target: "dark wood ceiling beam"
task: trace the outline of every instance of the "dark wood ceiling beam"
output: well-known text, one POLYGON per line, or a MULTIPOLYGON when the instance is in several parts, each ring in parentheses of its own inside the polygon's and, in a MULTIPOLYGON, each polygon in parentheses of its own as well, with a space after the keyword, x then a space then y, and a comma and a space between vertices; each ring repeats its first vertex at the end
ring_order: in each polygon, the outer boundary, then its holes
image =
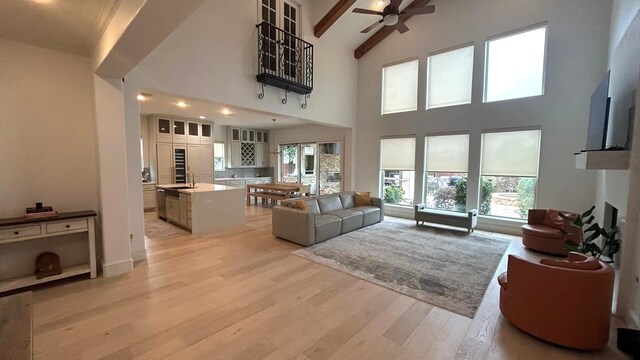
MULTIPOLYGON (((356 59, 359 59, 372 49, 383 40, 392 33, 396 30, 394 26, 385 26, 379 30, 368 39, 355 50, 354 55, 356 59)), ((415 0, 403 10, 408 10, 410 9, 424 6, 432 0, 415 0)), ((405 22, 413 16, 405 16, 403 19, 405 22)))
POLYGON ((314 35, 319 38, 350 8, 358 0, 339 0, 327 14, 315 25, 314 30, 314 35))

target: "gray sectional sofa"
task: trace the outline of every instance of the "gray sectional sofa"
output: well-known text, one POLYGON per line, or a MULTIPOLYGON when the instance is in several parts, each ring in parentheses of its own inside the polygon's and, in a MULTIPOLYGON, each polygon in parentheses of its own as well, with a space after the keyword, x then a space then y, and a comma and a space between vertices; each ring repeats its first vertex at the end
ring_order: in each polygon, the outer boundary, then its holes
POLYGON ((355 207, 354 192, 343 192, 336 194, 297 198, 281 202, 282 206, 274 206, 272 214, 272 228, 273 235, 304 246, 310 246, 337 236, 384 220, 384 204, 381 199, 372 197, 372 202, 370 206, 355 207), (299 200, 305 201, 308 207, 307 211, 296 208, 296 202, 299 200))

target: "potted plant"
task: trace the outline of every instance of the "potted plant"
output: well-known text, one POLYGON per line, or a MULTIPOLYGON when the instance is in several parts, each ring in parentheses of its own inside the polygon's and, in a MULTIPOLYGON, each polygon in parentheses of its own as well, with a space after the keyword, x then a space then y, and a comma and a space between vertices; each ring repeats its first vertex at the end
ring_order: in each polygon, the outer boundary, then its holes
MULTIPOLYGON (((609 231, 600 227, 599 223, 593 223, 595 218, 592 214, 596 206, 592 206, 589 210, 572 220, 572 225, 581 229, 582 235, 581 241, 577 244, 570 241, 565 242, 565 249, 590 255, 600 259, 603 254, 612 260, 606 262, 613 262, 613 256, 620 250, 620 240, 617 236, 619 229, 615 226, 609 231), (602 237, 602 247, 595 241, 602 237), (590 225, 585 231, 583 227, 590 225)), ((566 219, 572 219, 566 214, 560 213, 560 216, 566 219)))

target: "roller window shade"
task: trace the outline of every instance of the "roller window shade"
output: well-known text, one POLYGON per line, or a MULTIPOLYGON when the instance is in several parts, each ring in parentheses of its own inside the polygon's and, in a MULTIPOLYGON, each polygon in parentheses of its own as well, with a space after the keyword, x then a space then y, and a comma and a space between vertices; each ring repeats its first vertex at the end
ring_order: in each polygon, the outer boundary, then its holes
POLYGON ((487 41, 487 70, 485 96, 486 102, 505 100, 539 95, 543 94, 546 36, 546 26, 497 39, 487 41))
POLYGON ((540 130, 528 130, 526 131, 487 133, 483 134, 482 163, 482 167, 481 172, 483 176, 502 176, 525 177, 537 177, 538 172, 540 145, 540 130))
POLYGON ((463 134, 461 135, 452 135, 432 136, 426 137, 426 164, 425 169, 429 172, 468 172, 469 134, 463 134))
POLYGON ((419 63, 417 60, 407 62, 390 66, 383 68, 382 91, 382 114, 385 114, 417 110, 418 71, 419 63))
POLYGON ((394 170, 413 171, 415 162, 415 138, 398 138, 394 139, 381 139, 381 164, 382 170, 394 170))
POLYGON ((427 103, 427 109, 433 108, 465 104, 471 103, 473 67, 474 45, 431 56, 428 57, 427 103))

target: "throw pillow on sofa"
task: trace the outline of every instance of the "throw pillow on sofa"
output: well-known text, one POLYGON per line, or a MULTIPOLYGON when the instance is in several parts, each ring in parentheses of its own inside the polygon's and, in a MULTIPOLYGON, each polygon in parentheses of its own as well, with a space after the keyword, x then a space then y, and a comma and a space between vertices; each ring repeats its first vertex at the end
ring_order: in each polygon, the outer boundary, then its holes
POLYGON ((370 192, 354 192, 354 197, 355 207, 368 206, 372 205, 371 204, 371 199, 370 192))
POLYGON ((306 201, 301 200, 297 200, 296 202, 295 200, 295 208, 308 212, 309 209, 307 205, 306 201))

